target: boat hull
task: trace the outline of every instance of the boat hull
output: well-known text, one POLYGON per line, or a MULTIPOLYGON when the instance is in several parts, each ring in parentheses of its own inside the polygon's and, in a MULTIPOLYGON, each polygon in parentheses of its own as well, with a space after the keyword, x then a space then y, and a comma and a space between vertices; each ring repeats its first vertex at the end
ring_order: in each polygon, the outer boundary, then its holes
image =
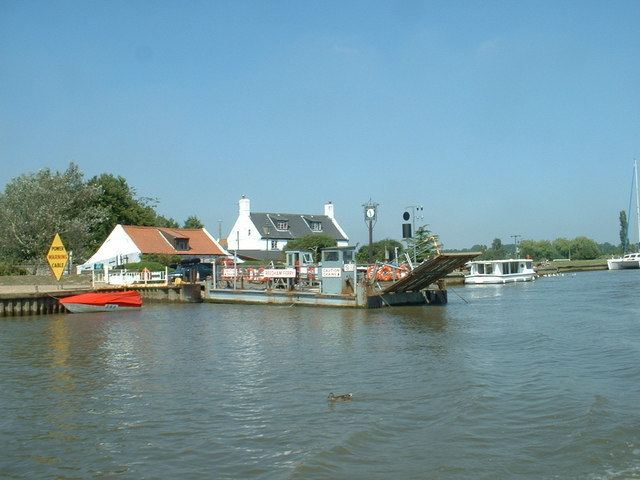
POLYGON ((119 291, 117 292, 94 292, 71 296, 60 300, 60 302, 69 312, 74 313, 106 312, 118 310, 132 310, 142 307, 142 299, 140 293, 136 291, 119 291))
POLYGON ((611 270, 634 269, 640 269, 640 260, 634 260, 612 259, 607 260, 608 269, 611 270))
POLYGON ((112 304, 100 305, 93 305, 85 304, 76 303, 72 304, 64 304, 65 308, 71 313, 85 313, 104 312, 108 312, 117 310, 120 311, 137 310, 141 307, 129 307, 112 304))
POLYGON ((535 274, 513 274, 511 275, 473 275, 465 276, 465 284, 502 284, 531 281, 535 280, 536 276, 535 274))

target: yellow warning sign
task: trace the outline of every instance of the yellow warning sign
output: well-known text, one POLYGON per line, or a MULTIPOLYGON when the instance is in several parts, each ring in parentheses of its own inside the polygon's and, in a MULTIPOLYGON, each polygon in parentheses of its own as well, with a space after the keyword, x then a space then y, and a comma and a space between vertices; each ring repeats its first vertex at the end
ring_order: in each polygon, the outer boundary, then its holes
POLYGON ((56 234, 47 255, 47 259, 53 274, 59 281, 61 277, 68 260, 68 255, 60 237, 59 234, 56 234))

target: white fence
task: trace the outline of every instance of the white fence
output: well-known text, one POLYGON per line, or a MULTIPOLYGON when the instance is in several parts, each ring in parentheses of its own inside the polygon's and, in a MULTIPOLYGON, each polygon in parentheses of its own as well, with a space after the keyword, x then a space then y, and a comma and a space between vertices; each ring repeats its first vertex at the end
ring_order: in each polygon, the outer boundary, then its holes
POLYGON ((116 270, 94 271, 92 279, 94 285, 99 283, 118 286, 143 285, 168 285, 168 272, 166 268, 165 271, 152 272, 147 270, 139 271, 129 271, 125 270, 116 270))

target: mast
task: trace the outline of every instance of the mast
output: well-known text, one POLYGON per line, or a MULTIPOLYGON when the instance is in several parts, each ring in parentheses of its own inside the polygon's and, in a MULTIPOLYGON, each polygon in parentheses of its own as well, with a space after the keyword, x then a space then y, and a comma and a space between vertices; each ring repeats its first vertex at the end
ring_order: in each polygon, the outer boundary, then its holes
POLYGON ((635 185, 636 187, 636 217, 638 232, 638 251, 640 251, 640 195, 638 185, 638 175, 637 160, 634 160, 635 185))

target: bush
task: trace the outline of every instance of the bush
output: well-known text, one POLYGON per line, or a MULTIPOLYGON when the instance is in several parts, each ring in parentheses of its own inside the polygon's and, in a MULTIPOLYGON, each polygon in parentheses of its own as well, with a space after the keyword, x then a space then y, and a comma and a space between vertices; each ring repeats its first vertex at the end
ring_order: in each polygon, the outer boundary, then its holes
POLYGON ((25 275, 29 272, 17 265, 5 262, 0 262, 0 276, 19 275, 25 275))
MULTIPOLYGON (((141 271, 146 268, 150 271, 164 271, 166 266, 158 262, 146 261, 140 261, 142 262, 131 263, 123 265, 116 267, 118 269, 125 269, 131 271, 141 271)), ((169 271, 174 270, 170 268, 169 271)))

